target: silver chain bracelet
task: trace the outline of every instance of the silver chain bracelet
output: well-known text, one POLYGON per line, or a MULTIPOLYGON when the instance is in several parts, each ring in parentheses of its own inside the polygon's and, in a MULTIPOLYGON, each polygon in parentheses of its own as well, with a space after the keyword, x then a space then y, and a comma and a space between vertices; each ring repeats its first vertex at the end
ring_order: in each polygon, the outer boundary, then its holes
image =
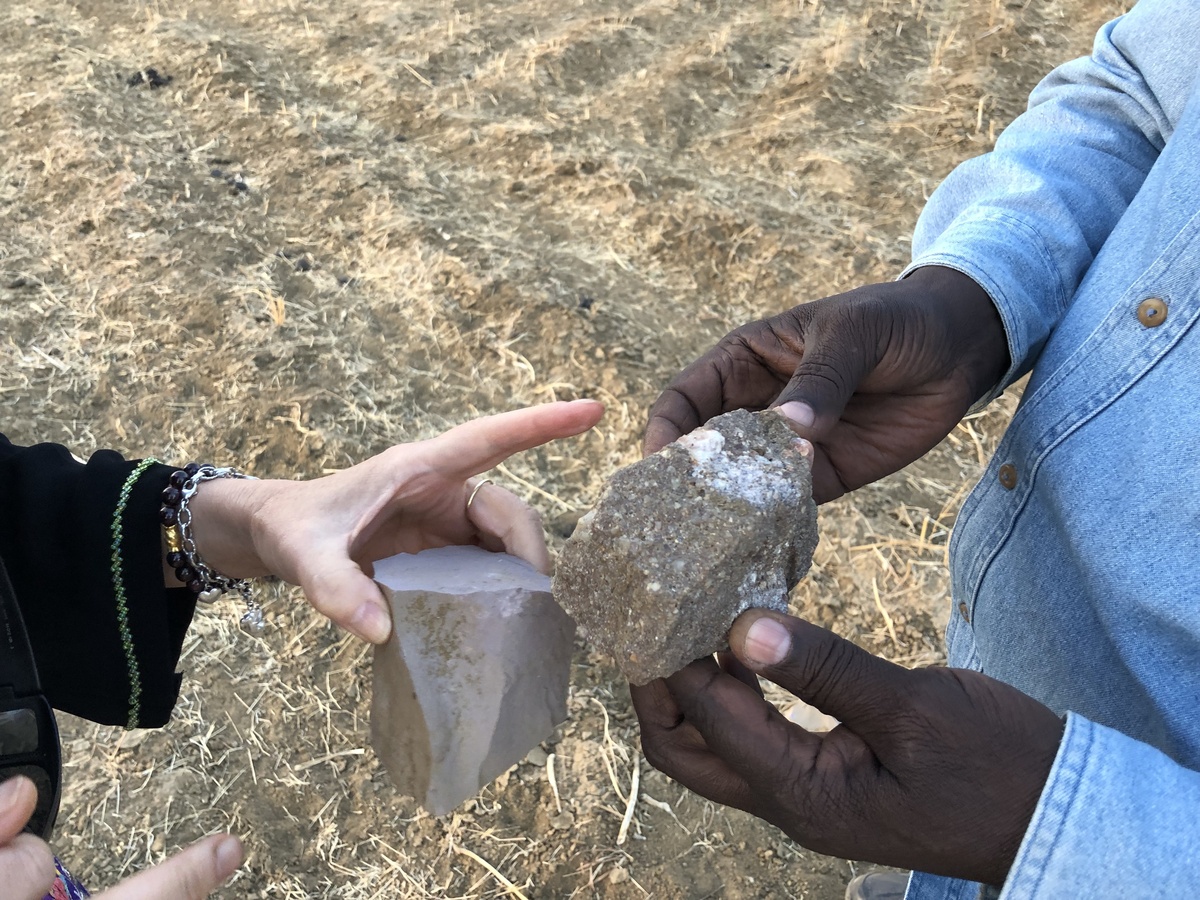
POLYGON ((252 586, 247 579, 232 578, 214 570, 201 557, 194 538, 192 516, 189 503, 204 482, 224 478, 255 479, 235 468, 191 464, 182 471, 188 476, 178 487, 178 501, 171 504, 176 512, 174 527, 178 530, 179 546, 194 579, 182 579, 194 590, 199 601, 209 605, 229 592, 241 595, 247 609, 240 619, 243 626, 258 634, 266 627, 261 605, 254 596, 252 586))

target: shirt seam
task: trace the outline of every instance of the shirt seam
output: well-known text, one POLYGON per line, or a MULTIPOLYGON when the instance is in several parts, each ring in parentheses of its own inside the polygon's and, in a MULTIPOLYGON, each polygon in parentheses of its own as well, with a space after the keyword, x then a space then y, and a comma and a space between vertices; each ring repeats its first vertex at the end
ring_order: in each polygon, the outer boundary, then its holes
MULTIPOLYGON (((1200 312, 1198 308, 1186 323, 1160 351, 1146 360, 1142 367, 1106 400, 1075 420, 1052 439, 1031 461, 1027 478, 1020 497, 1014 508, 1006 526, 982 564, 969 591, 968 612, 974 622, 979 593, 988 571, 1014 531, 1018 520, 1026 507, 1043 464, 1048 456, 1073 434, 1109 407, 1130 390, 1194 327, 1200 312)), ((1003 458, 998 451, 994 459, 1003 458)))
MULTIPOLYGON (((1014 530, 1018 519, 1026 506, 1038 473, 1047 456, 1076 431, 1110 406, 1130 390, 1179 343, 1196 324, 1200 311, 1199 307, 1156 353, 1146 357, 1138 368, 1129 374, 1105 401, 1064 428, 1061 424, 1076 413, 1073 407, 1051 427, 1044 429, 1042 434, 1054 434, 1053 439, 1030 462, 1028 479, 1023 479, 1022 494, 1003 532, 997 536, 987 557, 975 556, 969 568, 974 568, 978 559, 978 570, 964 596, 973 622, 980 589, 988 571, 1014 530)), ((1116 312, 1121 319, 1132 314, 1127 308, 1135 297, 1145 292, 1147 283, 1157 277, 1200 238, 1199 230, 1185 240, 1172 240, 1127 288, 1105 317, 1072 355, 1062 362, 1046 380, 1025 396, 1022 406, 1010 424, 984 476, 989 478, 996 460, 1006 457, 1016 442, 1018 417, 1029 418, 1046 399, 1081 366, 1085 365, 1093 350, 1087 349, 1116 312)), ((964 502, 958 522, 966 522, 983 501, 974 502, 976 491, 972 491, 964 502)), ((956 555, 962 531, 957 528, 951 538, 950 554, 956 555)), ((1200 219, 1199 211, 1181 227, 1180 236, 1200 219)), ((988 541, 978 541, 980 548, 987 546, 988 541)), ((1169 290, 1162 295, 1170 298, 1169 290)))
POLYGON ((1088 768, 1095 742, 1095 734, 1090 722, 1072 715, 1063 738, 1060 754, 1063 768, 1052 771, 1026 835, 1030 842, 1027 854, 1022 847, 1012 869, 1017 870, 1011 893, 1007 890, 1003 891, 1001 900, 1018 900, 1025 895, 1033 899, 1038 896, 1046 875, 1050 858, 1060 842, 1088 768), (1026 895, 1022 890, 1022 882, 1028 879, 1026 871, 1033 868, 1031 889, 1026 895), (1054 829, 1048 840, 1044 840, 1040 832, 1048 826, 1054 829), (1035 844, 1038 851, 1036 859, 1021 857, 1033 857, 1035 844), (1077 746, 1082 739, 1083 747, 1077 746))

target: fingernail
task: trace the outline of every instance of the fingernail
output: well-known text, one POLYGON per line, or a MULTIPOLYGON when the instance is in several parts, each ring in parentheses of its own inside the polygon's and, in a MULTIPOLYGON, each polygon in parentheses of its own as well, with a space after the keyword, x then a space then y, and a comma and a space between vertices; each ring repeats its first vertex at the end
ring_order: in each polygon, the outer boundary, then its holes
POLYGON ((377 604, 368 602, 361 605, 349 625, 350 630, 364 640, 376 644, 383 643, 389 637, 392 627, 389 615, 377 604))
POLYGON ((790 632, 781 624, 770 616, 764 615, 757 619, 748 629, 743 642, 742 653, 745 662, 761 666, 775 665, 785 658, 790 648, 791 638, 790 632))
POLYGON ((810 463, 814 461, 815 457, 815 453, 812 443, 802 438, 796 438, 794 444, 797 449, 810 463))
POLYGON ((0 808, 13 805, 17 802, 25 788, 25 783, 29 780, 22 777, 18 776, 7 779, 0 784, 0 808))
POLYGON ((238 868, 243 863, 244 853, 241 842, 235 837, 227 836, 217 844, 215 855, 219 877, 223 880, 228 879, 238 868))
POLYGON ((815 414, 811 406, 799 401, 790 401, 777 407, 778 412, 802 428, 811 428, 815 421, 815 414))

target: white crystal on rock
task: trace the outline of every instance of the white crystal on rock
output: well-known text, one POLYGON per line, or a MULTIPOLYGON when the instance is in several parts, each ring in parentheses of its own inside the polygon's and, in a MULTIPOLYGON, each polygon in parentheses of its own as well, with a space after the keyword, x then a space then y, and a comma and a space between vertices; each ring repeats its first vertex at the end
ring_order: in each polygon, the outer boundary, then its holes
POLYGON ((390 640, 375 650, 371 742, 397 788, 438 816, 449 812, 522 759, 564 720, 575 624, 550 597, 550 579, 519 558, 474 547, 445 547, 392 557, 375 563, 375 576, 390 604, 394 626, 390 640))

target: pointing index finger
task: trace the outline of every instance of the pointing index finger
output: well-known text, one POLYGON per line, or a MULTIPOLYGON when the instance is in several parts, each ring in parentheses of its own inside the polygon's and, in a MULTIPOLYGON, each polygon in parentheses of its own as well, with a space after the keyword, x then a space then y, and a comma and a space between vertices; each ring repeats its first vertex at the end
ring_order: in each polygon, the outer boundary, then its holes
POLYGON ((555 402, 479 418, 459 425, 424 443, 431 467, 441 472, 466 477, 489 470, 514 454, 556 439, 577 435, 593 427, 604 413, 604 405, 594 400, 578 400, 567 402, 555 402))

